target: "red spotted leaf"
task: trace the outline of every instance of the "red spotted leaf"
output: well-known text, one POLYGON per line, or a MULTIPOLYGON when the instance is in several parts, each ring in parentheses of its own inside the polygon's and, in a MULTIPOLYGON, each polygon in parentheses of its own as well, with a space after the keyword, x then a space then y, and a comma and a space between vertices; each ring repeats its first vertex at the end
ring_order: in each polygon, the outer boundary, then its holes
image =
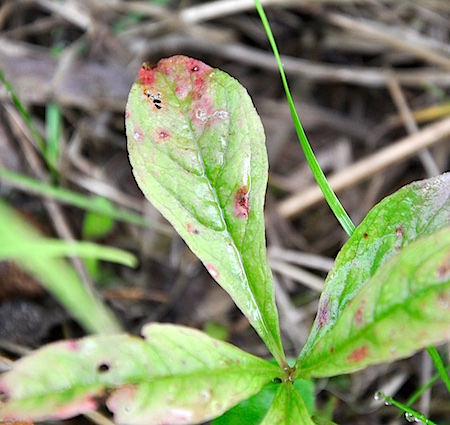
POLYGON ((212 276, 230 295, 265 342, 271 352, 280 363, 284 362, 270 269, 267 264, 263 210, 268 168, 264 133, 260 119, 246 90, 232 77, 197 60, 182 55, 161 60, 155 67, 144 64, 129 96, 126 114, 126 123, 129 155, 136 181, 145 195, 174 227, 204 264, 212 276))
POLYGON ((406 357, 427 346, 450 341, 450 226, 427 236, 421 238, 404 248, 400 254, 387 261, 356 296, 350 301, 326 336, 319 340, 308 356, 298 363, 297 375, 313 377, 330 376, 355 371, 370 365, 394 360, 406 357))
POLYGON ((200 423, 219 415, 242 400, 256 394, 264 386, 282 373, 279 367, 245 352, 227 343, 213 339, 196 330, 173 325, 150 324, 142 329, 145 339, 123 335, 94 336, 51 344, 40 349, 16 362, 12 370, 0 376, 0 390, 6 397, 6 403, 0 409, 0 421, 23 420, 45 420, 64 419, 95 410, 104 398, 110 411, 114 413, 114 422, 139 425, 181 424, 200 423))

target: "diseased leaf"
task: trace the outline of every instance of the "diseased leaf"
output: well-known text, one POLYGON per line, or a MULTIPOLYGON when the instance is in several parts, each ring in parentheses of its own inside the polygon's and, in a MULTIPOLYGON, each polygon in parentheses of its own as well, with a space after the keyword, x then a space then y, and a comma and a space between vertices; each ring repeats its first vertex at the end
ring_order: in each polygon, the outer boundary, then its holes
POLYGON ((145 63, 140 71, 138 80, 132 87, 127 104, 126 121, 129 155, 136 181, 145 195, 171 223, 193 251, 201 260, 211 275, 230 295, 249 320, 279 363, 285 364, 274 297, 271 272, 268 266, 266 255, 263 209, 268 169, 264 132, 260 119, 246 90, 232 77, 197 60, 182 56, 175 56, 161 61, 154 68, 145 63))
POLYGON ((313 325, 307 341, 300 355, 297 363, 301 364, 304 358, 309 357, 316 344, 332 328, 346 306, 364 286, 384 263, 392 257, 399 254, 406 246, 420 237, 430 234, 450 224, 450 172, 440 176, 426 180, 415 182, 402 188, 376 205, 368 214, 342 249, 336 259, 335 265, 327 277, 324 290, 321 296, 317 316, 313 325))
POLYGON ((314 425, 304 401, 300 394, 292 383, 282 383, 279 387, 271 406, 261 425, 314 425))
POLYGON ((297 375, 304 377, 316 377, 331 376, 351 372, 370 365, 406 357, 426 346, 450 341, 450 226, 413 242, 384 264, 346 307, 326 336, 318 341, 311 352, 298 365, 297 375))
POLYGON ((113 412, 115 423, 138 424, 193 424, 205 421, 221 414, 234 405, 258 392, 265 385, 282 374, 280 368, 264 360, 244 352, 230 344, 213 339, 198 331, 175 325, 151 324, 143 328, 144 339, 125 335, 95 336, 51 344, 16 362, 13 369, 0 377, 0 390, 6 394, 7 402, 0 409, 0 420, 19 419, 31 420, 62 419, 93 410, 97 407, 97 397, 109 390, 113 391, 107 401, 108 408, 113 412))

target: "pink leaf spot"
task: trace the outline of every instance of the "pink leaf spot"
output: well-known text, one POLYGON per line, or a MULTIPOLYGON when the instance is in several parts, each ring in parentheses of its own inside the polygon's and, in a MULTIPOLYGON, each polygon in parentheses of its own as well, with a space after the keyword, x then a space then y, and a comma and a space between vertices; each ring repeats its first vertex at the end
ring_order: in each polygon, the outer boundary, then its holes
POLYGON ((396 237, 398 238, 402 238, 404 233, 404 227, 400 225, 400 226, 397 227, 395 233, 396 231, 396 237))
POLYGON ((154 83, 154 79, 155 69, 149 62, 145 62, 141 67, 138 74, 138 82, 141 84, 146 85, 150 85, 154 83))
POLYGON ((193 224, 188 223, 186 226, 186 228, 188 232, 196 235, 200 234, 199 230, 192 225, 193 224))
POLYGON ((155 133, 154 138, 155 143, 159 144, 159 143, 167 141, 170 139, 171 135, 170 131, 166 129, 156 129, 155 133))
MULTIPOLYGON (((4 383, 1 383, 0 386, 0 400, 5 401, 7 400, 11 391, 11 389, 7 387, 8 386, 4 383)), ((1 406, 1 401, 0 404, 1 406)))
POLYGON ((363 316, 364 307, 365 303, 365 300, 362 300, 361 304, 357 311, 356 310, 355 318, 355 322, 357 326, 360 326, 362 322, 363 316))
POLYGON ((133 138, 136 142, 140 142, 143 138, 143 134, 141 130, 139 130, 135 129, 133 132, 133 138))
POLYGON ((128 111, 126 111, 125 115, 125 119, 129 119, 130 115, 130 112, 128 111))
POLYGON ((320 303, 319 308, 317 315, 316 321, 317 325, 317 328, 321 328, 327 324, 328 323, 329 315, 329 306, 328 299, 324 298, 322 303, 320 303))
POLYGON ((218 279, 220 275, 219 272, 215 266, 210 263, 208 263, 207 265, 206 263, 206 268, 212 277, 216 280, 218 279))
POLYGON ((450 306, 450 296, 449 296, 444 292, 440 292, 437 298, 438 307, 443 310, 448 310, 450 306))
POLYGON ((114 413, 118 413, 120 411, 125 411, 129 410, 129 405, 132 404, 136 397, 137 389, 134 385, 125 385, 120 387, 115 391, 113 392, 111 396, 107 399, 106 404, 109 410, 114 413))
POLYGON ((79 344, 80 343, 76 340, 66 340, 68 341, 61 342, 61 346, 68 349, 70 351, 77 351, 80 349, 79 344))
POLYGON ((357 311, 355 315, 355 321, 357 325, 360 325, 362 321, 362 308, 360 307, 357 311))
POLYGON ((192 73, 196 73, 201 74, 208 73, 212 71, 212 68, 208 65, 196 59, 191 58, 187 57, 179 56, 180 60, 185 60, 188 68, 192 73))
POLYGON ((247 218, 249 213, 249 208, 248 187, 246 186, 242 186, 237 192, 235 196, 234 211, 235 216, 238 218, 247 218))
POLYGON ((447 255, 442 264, 440 264, 437 270, 437 276, 440 281, 446 281, 450 276, 450 255, 447 255))
POLYGON ((200 61, 191 58, 187 58, 187 66, 190 72, 195 75, 193 82, 194 89, 198 91, 204 84, 206 80, 206 76, 212 71, 212 68, 200 61))
POLYGON ((360 362, 366 358, 368 354, 368 348, 365 344, 363 346, 359 348, 354 350, 347 358, 348 361, 354 363, 360 362))
POLYGON ((88 395, 82 399, 76 400, 69 404, 67 404, 59 409, 60 410, 55 411, 54 416, 60 419, 67 419, 71 417, 75 416, 81 413, 85 413, 93 411, 98 408, 98 403, 91 397, 93 396, 88 395))

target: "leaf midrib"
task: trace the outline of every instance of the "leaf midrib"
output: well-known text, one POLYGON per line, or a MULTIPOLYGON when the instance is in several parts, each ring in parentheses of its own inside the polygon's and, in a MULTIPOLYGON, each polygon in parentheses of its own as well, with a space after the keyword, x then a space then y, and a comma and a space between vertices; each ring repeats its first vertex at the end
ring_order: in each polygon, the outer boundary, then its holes
MULTIPOLYGON (((167 86, 170 90, 178 105, 179 109, 183 111, 183 114, 188 123, 192 139, 194 141, 199 157, 201 160, 202 170, 209 189, 213 195, 220 212, 221 220, 224 225, 224 231, 230 238, 233 243, 234 251, 238 254, 237 256, 239 260, 241 268, 244 273, 247 286, 250 290, 253 304, 257 306, 261 324, 263 325, 265 334, 270 337, 272 346, 278 351, 279 349, 276 339, 270 330, 262 308, 258 302, 257 298, 252 285, 251 285, 247 270, 244 264, 244 261, 241 253, 237 246, 235 239, 231 232, 229 231, 229 227, 224 215, 224 211, 221 205, 215 189, 212 185, 212 183, 206 172, 205 162, 199 146, 198 141, 193 130, 192 122, 188 117, 186 111, 182 106, 177 96, 175 91, 166 76, 160 71, 160 76, 164 79, 167 86)), ((170 193, 159 181, 158 183, 166 190, 170 193)), ((192 83, 192 78, 191 81, 191 94, 193 90, 192 83)), ((227 138, 227 149, 229 143, 227 138)), ((216 79, 215 81, 220 84, 216 79)), ((171 161, 173 160, 169 157, 171 161)))

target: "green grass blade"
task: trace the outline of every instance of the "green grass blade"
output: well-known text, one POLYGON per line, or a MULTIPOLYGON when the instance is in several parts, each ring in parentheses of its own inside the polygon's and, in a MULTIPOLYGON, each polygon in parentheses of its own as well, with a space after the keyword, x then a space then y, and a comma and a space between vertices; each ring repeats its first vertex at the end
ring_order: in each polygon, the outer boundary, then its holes
POLYGON ((392 405, 402 410, 412 420, 408 420, 408 422, 413 422, 415 417, 416 418, 423 423, 427 425, 438 425, 433 422, 420 413, 386 395, 383 393, 379 392, 375 394, 375 398, 381 400, 383 398, 388 405, 392 405))
MULTIPOLYGON (((434 384, 439 378, 439 374, 435 374, 430 380, 413 392, 413 393, 408 399, 405 404, 409 407, 413 405, 422 395, 427 389, 431 388, 434 384)), ((450 370, 450 364, 446 369, 447 374, 450 370)))
POLYGON ((56 170, 58 164, 61 150, 62 120, 62 116, 60 107, 55 103, 48 103, 46 110, 46 155, 47 159, 53 166, 56 170))
POLYGON ((44 140, 32 122, 31 117, 28 111, 22 103, 19 98, 12 85, 6 78, 4 74, 0 68, 0 81, 4 84, 6 89, 10 95, 13 102, 17 108, 24 120, 30 132, 33 137, 42 156, 46 162, 50 170, 54 173, 57 173, 53 166, 46 153, 46 144, 44 140))
POLYGON ((265 12, 259 0, 255 0, 255 4, 277 62, 282 82, 286 95, 297 134, 302 148, 308 163, 315 178, 328 204, 345 232, 350 236, 354 233, 355 227, 353 223, 334 192, 330 186, 316 158, 305 133, 298 116, 283 67, 277 45, 265 12))
POLYGON ((0 259, 8 259, 32 255, 40 256, 44 262, 48 258, 55 258, 67 256, 76 256, 84 258, 92 258, 105 261, 113 262, 130 267, 135 267, 137 263, 137 259, 133 254, 117 248, 103 246, 92 242, 82 242, 76 241, 72 242, 68 242, 56 239, 44 238, 34 241, 22 241, 18 240, 15 244, 4 245, 0 246, 0 259))
POLYGON ((450 378, 445 366, 437 350, 434 346, 427 348, 427 351, 431 358, 442 380, 445 384, 447 388, 447 389, 450 393, 450 378))
POLYGON ((0 179, 8 182, 16 188, 51 198, 63 203, 67 204, 121 221, 136 225, 153 229, 163 234, 172 235, 174 231, 168 226, 150 221, 133 212, 122 209, 114 205, 105 198, 98 197, 94 198, 63 188, 41 182, 22 174, 16 173, 0 167, 0 179))

